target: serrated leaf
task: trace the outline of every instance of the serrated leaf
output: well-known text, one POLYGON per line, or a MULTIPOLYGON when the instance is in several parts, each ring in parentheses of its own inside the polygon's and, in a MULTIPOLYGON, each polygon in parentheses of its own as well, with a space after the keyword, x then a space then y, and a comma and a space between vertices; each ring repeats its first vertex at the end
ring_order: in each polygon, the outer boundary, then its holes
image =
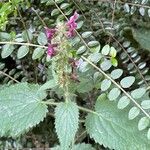
POLYGON ((95 150, 95 148, 94 148, 89 144, 82 143, 80 144, 74 145, 72 149, 73 150, 95 150))
POLYGON ((33 60, 41 58, 45 51, 45 49, 41 48, 37 48, 33 51, 32 58, 33 60))
POLYGON ((123 109, 129 105, 130 101, 128 97, 126 96, 124 96, 119 99, 117 107, 120 109, 123 109))
POLYGON ((116 108, 116 104, 114 102, 110 102, 107 98, 106 94, 102 94, 98 99, 95 106, 96 113, 99 115, 90 113, 87 117, 85 123, 88 134, 89 132, 90 137, 94 139, 95 141, 101 145, 105 145, 103 146, 111 149, 120 150, 138 150, 142 149, 149 150, 150 144, 145 135, 145 134, 146 133, 141 131, 140 134, 137 127, 138 119, 138 118, 134 120, 128 120, 127 115, 128 110, 120 110, 116 108))
POLYGON ((121 69, 116 69, 111 72, 111 76, 113 79, 117 79, 122 76, 123 72, 123 70, 121 69))
POLYGON ((26 83, 19 83, 5 88, 0 91, 0 128, 1 128, 0 132, 0 136, 11 136, 13 137, 18 136, 37 124, 41 121, 43 120, 46 115, 47 110, 47 106, 45 104, 41 103, 44 98, 46 97, 46 93, 41 91, 42 92, 37 92, 40 86, 36 85, 30 85, 26 83))
POLYGON ((21 46, 18 50, 17 54, 17 58, 20 59, 24 57, 28 54, 29 50, 29 47, 27 46, 21 46))
POLYGON ((135 90, 131 92, 131 96, 135 99, 139 99, 140 98, 146 93, 146 89, 144 88, 137 88, 139 89, 135 89, 135 90))
POLYGON ((144 117, 140 119, 138 124, 138 128, 140 131, 143 130, 149 126, 150 120, 148 117, 144 117))
POLYGON ((104 79, 101 84, 101 90, 104 91, 108 90, 109 89, 111 85, 111 81, 107 79, 104 79))
POLYGON ((149 30, 145 28, 140 28, 138 29, 133 29, 132 32, 134 39, 140 44, 141 48, 145 49, 149 51, 150 51, 150 43, 149 45, 150 41, 150 30, 149 30))
POLYGON ((139 115, 140 111, 140 109, 134 106, 134 107, 131 108, 128 115, 129 120, 131 120, 135 118, 139 115))
MULTIPOLYGON (((82 143, 80 144, 74 145, 72 149, 71 147, 70 150, 96 150, 89 144, 82 143)), ((60 146, 56 146, 56 147, 50 149, 53 150, 62 150, 60 146)))
POLYGON ((110 46, 108 44, 106 45, 102 48, 101 53, 104 55, 108 55, 110 51, 110 46))
POLYGON ((142 101, 141 105, 143 109, 150 109, 150 100, 146 100, 142 101))
POLYGON ((10 44, 5 44, 7 45, 4 45, 2 49, 1 56, 3 58, 7 58, 10 54, 11 56, 12 51, 13 53, 14 47, 14 46, 10 44))
POLYGON ((121 86, 124 88, 128 88, 134 83, 135 79, 135 77, 131 76, 130 76, 123 78, 120 82, 121 86))
POLYGON ((108 97, 110 101, 112 101, 117 99, 121 93, 121 92, 118 88, 114 88, 109 92, 108 97))
POLYGON ((40 32, 39 36, 38 34, 38 39, 37 40, 40 45, 46 45, 47 43, 47 39, 46 35, 42 32, 40 32))
POLYGON ((51 89, 57 86, 57 84, 55 80, 53 79, 48 81, 39 88, 39 91, 50 89, 51 89))
POLYGON ((78 128, 79 115, 79 111, 77 105, 73 102, 69 101, 68 103, 62 103, 58 104, 58 105, 55 110, 55 126, 56 130, 60 143, 61 149, 66 150, 68 150, 69 147, 72 141, 73 141, 78 128))

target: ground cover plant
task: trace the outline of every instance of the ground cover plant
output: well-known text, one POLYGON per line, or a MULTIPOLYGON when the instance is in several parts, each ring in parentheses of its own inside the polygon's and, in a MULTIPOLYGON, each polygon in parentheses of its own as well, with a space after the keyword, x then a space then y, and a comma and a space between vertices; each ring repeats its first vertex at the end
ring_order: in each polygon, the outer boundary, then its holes
POLYGON ((146 0, 124 0, 103 0, 99 1, 85 0, 11 0, 7 1, 4 0, 0 2, 0 80, 0 149, 21 149, 28 148, 60 150, 104 150, 108 149, 121 150, 150 150, 150 99, 149 95, 150 85, 150 14, 150 1, 146 0))

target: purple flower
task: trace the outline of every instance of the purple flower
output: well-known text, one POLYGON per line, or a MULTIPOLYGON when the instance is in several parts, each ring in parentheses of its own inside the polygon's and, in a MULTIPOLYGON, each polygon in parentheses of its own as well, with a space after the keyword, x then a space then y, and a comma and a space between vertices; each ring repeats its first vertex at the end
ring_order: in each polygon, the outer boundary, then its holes
POLYGON ((55 55, 56 54, 55 47, 57 47, 57 44, 48 44, 47 55, 51 57, 55 55))
POLYGON ((56 31, 55 29, 51 29, 46 27, 45 30, 45 31, 47 38, 51 40, 54 35, 56 31))
POLYGON ((75 34, 75 30, 77 27, 77 23, 75 21, 78 19, 79 15, 76 11, 73 16, 71 16, 67 23, 68 31, 67 33, 68 37, 73 37, 75 34))

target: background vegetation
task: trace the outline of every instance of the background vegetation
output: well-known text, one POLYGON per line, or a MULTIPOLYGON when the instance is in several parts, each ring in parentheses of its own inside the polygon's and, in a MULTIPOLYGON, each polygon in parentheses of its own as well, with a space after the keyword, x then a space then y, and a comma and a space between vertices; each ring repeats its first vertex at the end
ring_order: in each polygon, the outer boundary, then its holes
POLYGON ((120 150, 149 150, 150 144, 150 97, 149 99, 150 70, 150 0, 101 0, 97 1, 87 0, 12 0, 4 0, 0 2, 0 72, 0 137, 0 149, 10 149, 14 148, 18 149, 27 148, 48 148, 64 150, 74 149, 91 150, 111 149, 120 150), (45 27, 52 28, 58 28, 58 32, 53 41, 59 43, 59 53, 51 58, 47 54, 47 47, 49 42, 45 34, 45 27), (69 18, 74 15, 75 10, 79 15, 77 22, 77 27, 75 31, 75 36, 67 38, 62 34, 69 18), (79 64, 75 65, 76 61, 79 64))

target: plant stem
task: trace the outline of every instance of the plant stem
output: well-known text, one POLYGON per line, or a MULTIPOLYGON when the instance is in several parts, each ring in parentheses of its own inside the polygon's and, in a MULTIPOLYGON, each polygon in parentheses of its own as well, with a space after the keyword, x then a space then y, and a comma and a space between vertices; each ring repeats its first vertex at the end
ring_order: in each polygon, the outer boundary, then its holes
POLYGON ((83 59, 90 64, 102 74, 108 79, 115 85, 129 98, 142 112, 150 119, 150 115, 135 101, 121 86, 116 82, 108 75, 104 72, 102 70, 89 60, 83 56, 81 56, 82 58, 83 59))
MULTIPOLYGON (((78 109, 85 112, 94 114, 99 115, 98 113, 92 110, 79 106, 78 105, 78 109)), ((44 104, 57 106, 60 102, 53 102, 47 101, 43 101, 40 103, 44 103, 44 104)))
POLYGON ((8 41, 6 42, 0 42, 0 44, 6 44, 19 45, 23 45, 27 46, 38 47, 47 49, 49 47, 45 46, 39 45, 28 43, 22 43, 16 42, 8 41))
POLYGON ((6 76, 17 83, 21 83, 18 81, 17 80, 6 73, 2 71, 0 71, 0 74, 2 74, 6 76))

